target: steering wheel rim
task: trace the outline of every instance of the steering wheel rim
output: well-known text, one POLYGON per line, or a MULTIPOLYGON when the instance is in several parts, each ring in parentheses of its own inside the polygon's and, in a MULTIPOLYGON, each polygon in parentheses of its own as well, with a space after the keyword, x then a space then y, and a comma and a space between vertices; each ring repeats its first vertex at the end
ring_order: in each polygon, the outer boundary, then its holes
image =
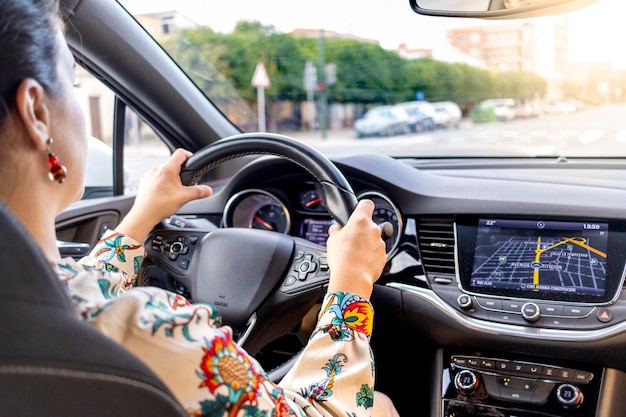
POLYGON ((319 182, 322 187, 328 211, 339 224, 344 226, 357 203, 357 199, 352 188, 344 176, 331 161, 318 151, 306 144, 284 135, 262 132, 233 135, 215 142, 196 152, 186 161, 181 170, 181 179, 184 185, 197 184, 201 177, 220 164, 229 160, 250 155, 273 155, 289 160, 305 169, 319 182))
MULTIPOLYGON (((153 229, 147 241, 146 249, 154 264, 163 267, 178 281, 190 290, 191 300, 216 305, 223 319, 223 324, 229 325, 249 353, 254 356, 268 343, 281 336, 288 334, 324 295, 329 276, 325 247, 300 238, 264 230, 240 228, 220 228, 209 231, 180 228, 169 230, 162 224, 153 229), (175 247, 192 256, 186 272, 175 263, 180 259, 171 250, 175 247), (195 243, 186 246, 193 236, 195 243), (162 241, 161 247, 153 244, 162 241)), ((184 185, 197 184, 205 174, 223 162, 248 155, 274 155, 295 163, 310 173, 321 186, 329 213, 340 225, 345 225, 358 201, 348 181, 333 163, 322 154, 310 146, 287 136, 260 132, 234 135, 220 140, 194 153, 182 167, 180 177, 184 185)), ((270 372, 279 379, 293 361, 293 357, 270 372)))

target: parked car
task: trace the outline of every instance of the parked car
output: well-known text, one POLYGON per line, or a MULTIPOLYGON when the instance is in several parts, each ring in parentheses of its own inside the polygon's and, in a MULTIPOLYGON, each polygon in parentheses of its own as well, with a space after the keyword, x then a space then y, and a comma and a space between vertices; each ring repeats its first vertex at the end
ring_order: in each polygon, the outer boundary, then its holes
POLYGON ((545 102, 542 109, 544 113, 551 114, 570 114, 575 112, 578 110, 577 106, 574 102, 566 100, 550 100, 545 102))
POLYGON ((448 128, 452 127, 457 128, 459 127, 462 119, 462 112, 460 108, 456 103, 448 101, 443 101, 441 102, 436 102, 432 103, 436 111, 439 116, 437 123, 438 127, 444 128, 448 128))
POLYGON ((523 119, 540 116, 541 112, 541 109, 539 104, 533 101, 523 102, 525 101, 520 101, 515 104, 513 111, 515 119, 523 119))
POLYGON ((405 109, 392 105, 385 105, 371 108, 360 118, 355 121, 354 125, 354 129, 358 138, 362 138, 374 136, 380 136, 385 137, 399 135, 404 135, 410 131, 411 120, 405 109))
MULTIPOLYGON (((243 137, 253 145, 225 152, 197 180, 214 188, 213 196, 182 206, 176 217, 157 223, 144 243, 147 258, 138 261, 139 286, 147 284, 171 290, 173 303, 206 302, 217 305, 225 326, 275 382, 280 380, 312 334, 328 281, 325 246, 328 228, 352 208, 324 191, 330 184, 294 162, 290 155, 315 155, 333 178, 330 189, 375 202, 375 221, 392 223, 393 233, 385 241, 388 261, 371 294, 375 315, 370 341, 375 388, 391 397, 401 416, 452 417, 620 417, 626 415, 626 291, 626 128, 623 67, 624 7, 620 0, 473 1, 469 0, 406 1, 322 0, 306 4, 296 1, 220 1, 60 0, 67 12, 66 35, 83 79, 77 92, 85 106, 90 134, 113 145, 113 196, 77 201, 56 217, 58 244, 69 249, 93 247, 105 229, 115 227, 130 208, 136 195, 125 185, 150 156, 183 147, 198 157, 214 152, 211 145, 224 138, 239 144, 243 137), (491 97, 547 97, 556 89, 599 104, 574 116, 529 118, 515 123, 469 124, 427 135, 400 136, 393 140, 357 140, 351 126, 358 108, 412 100, 417 90, 443 101, 470 104, 491 97), (145 135, 135 143, 125 140, 124 108, 132 108, 141 118, 145 135), (453 52, 470 44, 483 59, 453 52), (511 71, 513 61, 531 67, 528 71, 511 71), (263 241, 256 247, 246 233, 253 231, 263 241), (123 166, 133 171, 125 181, 123 166), (282 131, 283 120, 295 121, 282 131), (441 51, 437 42, 450 40, 441 51)), ((121 367, 121 377, 98 374, 90 380, 77 368, 67 373, 47 372, 37 381, 46 388, 39 392, 12 373, 18 368, 35 374, 41 364, 2 362, 3 389, 18 387, 22 416, 45 414, 28 412, 42 401, 58 397, 62 404, 44 415, 65 416, 66 402, 100 398, 102 406, 73 415, 138 415, 141 402, 130 412, 106 413, 106 407, 134 401, 141 386, 155 391, 162 384, 147 384, 148 369, 121 367), (123 396, 81 398, 64 388, 68 379, 94 385, 133 378, 137 381, 123 396)), ((74 344, 77 360, 99 367, 93 356, 109 361, 123 353, 103 343, 99 349, 82 348, 96 336, 57 337, 73 318, 70 306, 34 302, 23 310, 11 310, 2 323, 14 324, 65 313, 45 337, 25 327, 0 339, 0 346, 21 349, 24 341, 36 341, 32 354, 64 354, 63 343, 74 344)), ((246 371, 228 354, 229 363, 198 364, 198 369, 224 365, 232 370, 233 386, 198 378, 200 389, 215 389, 224 402, 239 400, 256 416, 247 385, 238 383, 246 371)), ((333 379, 352 353, 329 359, 333 370, 320 369, 320 382, 301 389, 323 397, 333 395, 333 379)), ((32 276, 3 275, 5 282, 33 285, 32 276)), ((219 404, 206 404, 206 415, 223 415, 219 404)), ((371 387, 361 387, 362 402, 371 406, 371 387)), ((333 322, 321 330, 338 335, 344 327, 333 322)), ((18 247, 2 251, 6 259, 22 252, 18 247)), ((5 394, 0 402, 0 414, 6 415, 5 394)), ((165 389, 164 402, 178 404, 165 389)), ((9 308, 15 300, 7 295, 3 301, 9 308)))
POLYGON ((437 127, 435 121, 437 117, 436 111, 434 107, 430 102, 424 101, 410 101, 396 104, 407 112, 410 119, 409 127, 412 132, 432 131, 437 127))

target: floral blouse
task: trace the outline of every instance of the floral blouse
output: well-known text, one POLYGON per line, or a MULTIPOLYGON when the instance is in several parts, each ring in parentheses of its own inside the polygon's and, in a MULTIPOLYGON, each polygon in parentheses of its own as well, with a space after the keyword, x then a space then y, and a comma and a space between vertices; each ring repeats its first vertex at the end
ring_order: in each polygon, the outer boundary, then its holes
POLYGON ((167 385, 192 416, 369 416, 372 412, 374 393, 374 362, 369 343, 374 311, 368 300, 349 293, 332 292, 325 296, 316 328, 298 361, 278 385, 271 382, 257 361, 235 343, 230 327, 221 325, 221 317, 214 306, 206 304, 193 304, 180 295, 155 287, 134 286, 145 252, 142 246, 130 238, 109 229, 89 255, 77 262, 69 257, 56 265, 56 270, 71 298, 78 314, 96 328, 141 358, 167 385))

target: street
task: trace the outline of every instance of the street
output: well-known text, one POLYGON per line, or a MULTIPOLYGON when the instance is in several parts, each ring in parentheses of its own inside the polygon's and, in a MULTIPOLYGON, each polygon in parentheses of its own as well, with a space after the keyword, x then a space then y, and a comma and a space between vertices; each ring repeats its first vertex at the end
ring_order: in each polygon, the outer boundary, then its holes
MULTIPOLYGON (((330 130, 324 139, 320 131, 306 132, 279 132, 309 144, 328 156, 352 155, 358 153, 378 153, 401 157, 451 157, 505 156, 518 157, 551 156, 583 157, 598 156, 603 157, 626 156, 626 105, 607 105, 582 110, 572 114, 556 115, 544 115, 536 118, 490 123, 474 123, 470 120, 464 120, 459 128, 391 137, 358 139, 352 129, 330 130)), ((170 152, 160 140, 148 138, 140 144, 127 144, 125 148, 126 168, 129 178, 127 183, 131 189, 149 168, 166 160, 170 152)))
POLYGON ((306 142, 328 155, 341 155, 358 153, 382 153, 394 156, 565 156, 573 157, 606 156, 626 156, 626 105, 607 105, 585 109, 571 114, 545 115, 535 118, 489 123, 475 123, 465 119, 459 129, 444 130, 383 138, 371 138, 357 139, 355 133, 350 129, 328 132, 324 139, 320 132, 303 133, 290 131, 289 135, 306 142))

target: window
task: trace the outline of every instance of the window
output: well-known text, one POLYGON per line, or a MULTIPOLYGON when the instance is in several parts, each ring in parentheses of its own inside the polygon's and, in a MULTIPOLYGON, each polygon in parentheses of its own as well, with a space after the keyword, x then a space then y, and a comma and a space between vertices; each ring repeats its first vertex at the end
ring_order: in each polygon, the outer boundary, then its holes
MULTIPOLYGON (((108 196, 113 195, 113 151, 114 111, 115 95, 111 90, 84 70, 79 67, 76 72, 80 85, 76 92, 83 107, 86 120, 88 139, 88 153, 85 174, 85 186, 84 199, 108 196)), ((140 179, 151 167, 165 162, 171 153, 169 149, 153 130, 131 109, 127 107, 125 120, 124 149, 124 194, 133 194, 136 190, 140 179)))

